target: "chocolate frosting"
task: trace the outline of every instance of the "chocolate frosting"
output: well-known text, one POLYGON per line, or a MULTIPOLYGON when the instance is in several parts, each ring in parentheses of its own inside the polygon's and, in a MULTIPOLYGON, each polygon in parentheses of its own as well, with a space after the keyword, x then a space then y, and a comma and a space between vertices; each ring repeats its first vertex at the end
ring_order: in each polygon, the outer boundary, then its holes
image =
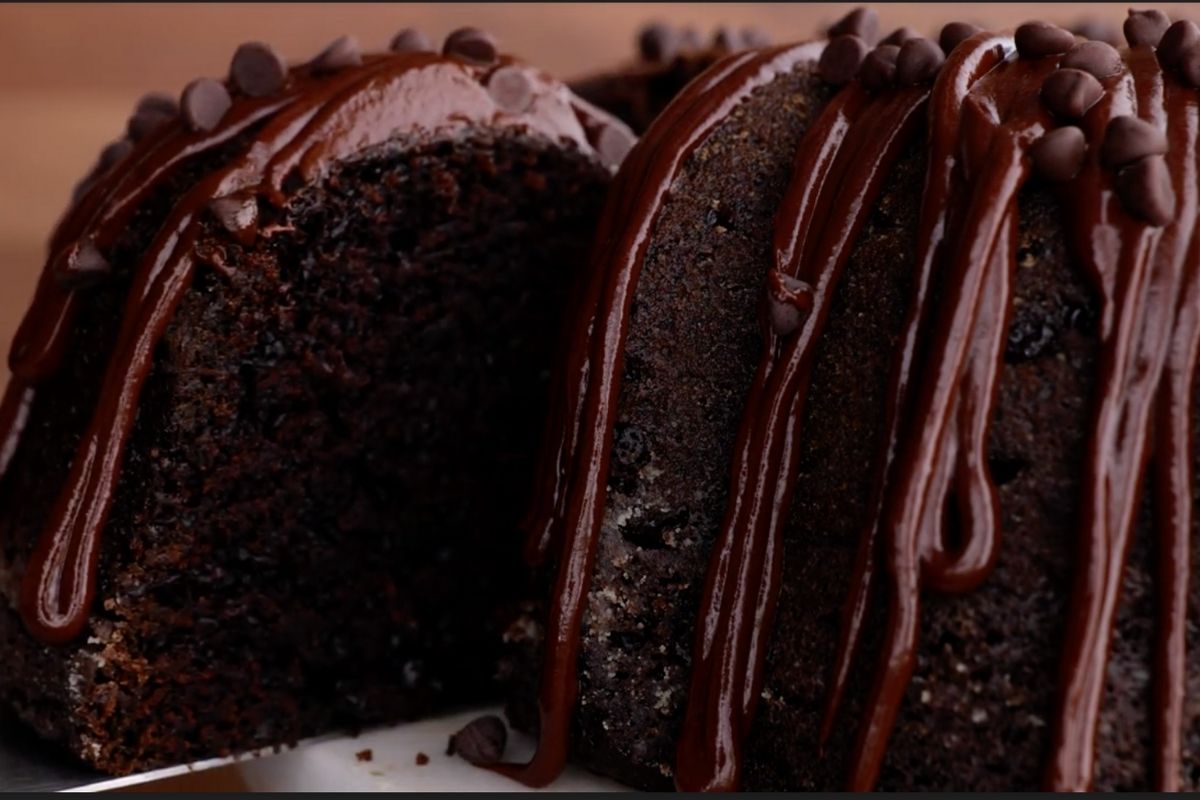
POLYGON ((245 243, 255 237, 258 200, 284 207, 293 191, 319 180, 334 165, 384 143, 416 135, 450 137, 496 128, 532 133, 555 144, 574 147, 615 169, 613 140, 627 147, 633 136, 619 122, 576 99, 562 84, 506 56, 482 64, 449 48, 446 55, 411 51, 361 57, 320 58, 310 65, 291 68, 269 86, 256 78, 253 92, 234 89, 247 81, 247 67, 235 60, 228 104, 204 107, 216 124, 199 126, 189 117, 166 119, 144 135, 114 163, 102 163, 51 236, 49 256, 31 306, 15 336, 9 359, 12 377, 0 405, 0 477, 11 464, 40 385, 58 369, 69 346, 75 312, 87 299, 84 277, 91 281, 138 208, 185 163, 245 136, 243 151, 204 177, 178 201, 134 270, 115 347, 108 357, 99 398, 43 534, 38 539, 22 579, 18 610, 30 633, 46 643, 69 643, 85 629, 95 596, 101 537, 112 505, 141 392, 152 366, 154 351, 188 289, 196 267, 194 248, 208 212, 245 243), (530 97, 520 110, 501 107, 486 87, 497 69, 524 83, 530 97))
MULTIPOLYGON (((1100 365, 1080 506, 1078 548, 1045 787, 1085 791, 1092 783, 1098 717, 1124 566, 1147 467, 1155 469, 1155 531, 1160 543, 1160 622, 1155 654, 1153 771, 1158 789, 1177 789, 1180 781, 1192 486, 1192 390, 1200 344, 1200 237, 1196 235, 1200 100, 1185 68, 1163 68, 1152 46, 1141 41, 1113 57, 1046 23, 1031 23, 1008 35, 980 32, 957 38, 943 66, 921 43, 904 46, 921 55, 926 80, 897 80, 886 70, 850 82, 829 102, 802 140, 775 224, 773 269, 766 275, 761 325, 763 350, 745 405, 734 450, 727 510, 713 553, 698 615, 687 706, 678 744, 675 781, 684 790, 730 790, 739 786, 745 738, 753 721, 782 569, 782 531, 794 493, 803 412, 813 360, 843 269, 884 182, 900 155, 924 136, 928 165, 918 227, 913 295, 894 357, 867 528, 862 535, 821 732, 824 741, 835 724, 873 592, 883 592, 888 610, 883 648, 850 759, 849 789, 873 788, 917 657, 924 592, 962 593, 985 582, 1002 545, 997 492, 987 465, 986 448, 1013 299, 1018 193, 1040 161, 1062 196, 1070 245, 1101 300, 1100 365), (1061 147, 1077 134, 1053 135, 1035 160, 1035 145, 1076 118, 1087 147, 1061 147), (1117 123, 1116 131, 1150 127, 1152 134, 1130 133, 1102 148, 1112 121, 1130 116, 1145 124, 1117 123), (1106 163, 1101 150, 1133 154, 1125 166, 1106 163)), ((649 130, 618 176, 601 225, 591 279, 558 389, 542 464, 545 473, 527 522, 530 562, 561 552, 544 646, 539 748, 529 764, 492 767, 534 786, 556 777, 566 760, 582 621, 603 510, 629 313, 645 253, 669 189, 690 153, 754 88, 793 68, 815 69, 822 46, 814 44, 752 52, 728 58, 693 83, 649 130)))

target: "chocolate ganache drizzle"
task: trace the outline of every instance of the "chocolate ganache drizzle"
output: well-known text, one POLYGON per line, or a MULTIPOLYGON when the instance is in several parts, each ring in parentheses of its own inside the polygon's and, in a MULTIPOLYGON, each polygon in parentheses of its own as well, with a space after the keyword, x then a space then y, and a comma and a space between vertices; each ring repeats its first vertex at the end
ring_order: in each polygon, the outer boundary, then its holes
POLYGON ((1160 615, 1155 652, 1152 769, 1158 789, 1179 788, 1185 680, 1185 641, 1192 519, 1192 401, 1200 334, 1200 236, 1196 235, 1200 114, 1200 28, 1159 14, 1131 12, 1124 51, 1044 23, 1027 23, 1008 36, 957 24, 945 27, 940 48, 919 37, 895 35, 872 50, 870 15, 860 14, 834 27, 829 43, 768 49, 731 56, 694 82, 652 127, 619 174, 601 224, 593 270, 558 393, 542 463, 545 472, 530 515, 527 557, 535 563, 560 553, 544 647, 539 747, 530 764, 494 767, 531 785, 546 784, 566 760, 582 622, 603 510, 629 310, 657 215, 687 155, 754 89, 803 64, 840 89, 805 134, 775 223, 773 267, 767 275, 761 319, 763 346, 734 447, 729 496, 698 612, 689 691, 675 769, 676 786, 686 790, 727 790, 739 787, 743 742, 755 713, 782 567, 782 529, 794 494, 803 412, 814 355, 849 254, 897 158, 923 135, 928 159, 918 227, 913 292, 893 361, 867 527, 861 535, 822 727, 822 741, 831 732, 863 634, 869 597, 881 591, 888 607, 884 643, 850 759, 849 789, 873 788, 916 661, 923 593, 965 593, 985 581, 1002 547, 998 495, 987 465, 987 442, 1013 300, 1018 192, 1034 173, 1060 191, 1070 247, 1101 300, 1100 361, 1079 509, 1077 554, 1045 787, 1085 791, 1092 783, 1099 712, 1125 562, 1147 468, 1153 468, 1160 615))
POLYGON ((107 256, 139 207, 185 164, 241 139, 245 147, 182 194, 134 270, 116 342, 105 367, 99 398, 45 530, 38 539, 22 580, 19 610, 29 632, 49 644, 70 642, 84 631, 94 601, 101 535, 111 508, 141 392, 152 367, 155 348, 190 285, 198 261, 194 247, 207 219, 214 218, 245 244, 270 233, 258 227, 259 202, 282 211, 295 189, 314 183, 334 165, 393 139, 417 136, 462 136, 474 129, 511 128, 574 146, 614 167, 633 142, 629 131, 543 74, 497 52, 491 37, 466 27, 449 36, 440 54, 417 31, 401 31, 386 54, 363 55, 353 39, 342 36, 309 63, 289 68, 269 46, 254 42, 237 49, 227 83, 203 78, 186 87, 179 103, 157 94, 143 99, 129 124, 130 137, 107 148, 95 170, 77 189, 76 200, 52 234, 48 258, 31 307, 15 335, 9 360, 12 376, 0 406, 0 477, 10 465, 41 383, 58 369, 70 344, 73 317, 87 298, 87 287, 112 273, 107 256))

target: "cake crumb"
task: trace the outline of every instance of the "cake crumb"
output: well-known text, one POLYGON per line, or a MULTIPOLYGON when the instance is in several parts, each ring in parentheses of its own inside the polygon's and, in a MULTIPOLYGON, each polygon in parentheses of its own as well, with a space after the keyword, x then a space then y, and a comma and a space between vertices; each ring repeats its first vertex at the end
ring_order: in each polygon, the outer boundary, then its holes
POLYGON ((415 757, 415 761, 416 765, 421 766, 428 764, 430 760, 428 755, 422 752, 418 752, 415 757))
POLYGON ((366 749, 356 753, 355 756, 358 762, 369 762, 373 760, 373 751, 370 749, 366 749))

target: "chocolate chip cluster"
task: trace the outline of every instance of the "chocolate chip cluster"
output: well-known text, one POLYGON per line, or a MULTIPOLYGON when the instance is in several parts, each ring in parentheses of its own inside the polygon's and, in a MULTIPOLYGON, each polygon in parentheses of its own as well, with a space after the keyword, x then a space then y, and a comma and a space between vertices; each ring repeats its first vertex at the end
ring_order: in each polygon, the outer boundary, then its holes
MULTIPOLYGON (((1065 124, 1046 133, 1028 152, 1034 168, 1043 177, 1054 182, 1070 181, 1081 171, 1089 148, 1083 130, 1074 124, 1104 97, 1107 82, 1124 72, 1124 64, 1119 52, 1109 43, 1098 41, 1077 41, 1072 33, 1040 21, 1019 26, 1014 37, 1019 55, 1024 58, 1059 57, 1058 66, 1044 81, 1040 96, 1044 107, 1065 124)), ((1168 224, 1175 211, 1175 198, 1165 157, 1168 147, 1166 135, 1153 124, 1134 115, 1113 118, 1106 127, 1100 145, 1100 165, 1115 172, 1115 188, 1128 214, 1154 226, 1168 224)), ((1154 48, 1161 65, 1189 86, 1200 86, 1200 28, 1188 20, 1173 22, 1160 10, 1130 10, 1123 29, 1130 48, 1154 48)))
POLYGON ((856 9, 828 29, 830 39, 818 64, 818 75, 826 82, 835 86, 845 85, 857 78, 868 91, 879 92, 892 87, 912 86, 932 80, 944 64, 946 53, 964 39, 979 30, 965 23, 952 23, 943 30, 942 42, 934 43, 907 26, 899 28, 875 44, 879 21, 872 9, 856 9), (947 50, 946 41, 951 43, 947 50))
POLYGON ((645 26, 637 35, 637 47, 639 55, 643 61, 654 64, 670 64, 679 57, 701 52, 707 49, 728 53, 768 46, 771 38, 759 28, 749 27, 737 29, 727 26, 720 26, 713 33, 707 43, 695 28, 688 26, 679 27, 656 22, 645 26))

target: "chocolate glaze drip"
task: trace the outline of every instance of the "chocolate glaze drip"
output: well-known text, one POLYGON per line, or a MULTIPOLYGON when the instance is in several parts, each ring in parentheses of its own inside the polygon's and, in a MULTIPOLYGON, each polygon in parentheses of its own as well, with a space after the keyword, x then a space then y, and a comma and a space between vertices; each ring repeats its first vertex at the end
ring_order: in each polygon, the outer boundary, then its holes
POLYGON ((474 128, 517 127, 555 142, 566 141, 594 156, 597 133, 629 135, 622 125, 598 117, 596 110, 578 103, 566 88, 532 69, 506 58, 493 65, 468 64, 455 57, 412 52, 370 57, 328 76, 306 68, 292 69, 281 90, 261 97, 239 96, 212 131, 195 133, 179 123, 160 126, 138 142, 131 154, 92 184, 61 222, 51 239, 50 254, 32 305, 16 335, 9 361, 13 374, 0 408, 0 475, 11 461, 39 384, 56 371, 66 350, 76 309, 87 298, 70 288, 72 274, 81 269, 81 253, 102 253, 111 248, 140 205, 184 163, 254 130, 243 152, 201 180, 179 200, 135 269, 116 343, 104 373, 99 399, 46 529, 37 542, 22 580, 19 609, 29 632, 48 643, 66 643, 83 632, 93 603, 101 535, 110 510, 143 385, 152 367, 154 351, 191 282, 195 267, 193 251, 205 212, 217 198, 264 198, 282 208, 289 198, 284 183, 297 174, 296 186, 308 185, 335 164, 391 139, 411 135, 460 135, 474 128), (495 67, 514 70, 528 84, 532 98, 521 114, 498 108, 484 84, 495 67))
MULTIPOLYGON (((1064 59, 1100 71, 1066 77, 1100 97, 1078 113, 1088 147, 1080 170, 1056 169, 1073 250, 1101 298, 1100 364, 1081 505, 1077 561, 1046 783, 1051 790, 1091 787, 1099 710, 1124 566, 1146 468, 1153 461, 1159 562, 1160 623, 1155 655, 1153 773, 1162 790, 1179 787, 1192 501, 1192 397, 1200 337, 1200 237, 1196 236, 1200 99, 1142 43, 1121 54, 1119 65, 1062 55, 1073 46, 1061 30, 1040 24, 1022 27, 1015 38, 979 32, 956 47, 931 88, 848 85, 829 103, 804 139, 776 222, 774 270, 767 276, 762 319, 764 346, 735 445, 729 500, 699 609, 688 703, 678 750, 676 783, 682 789, 733 789, 739 784, 742 744, 755 710, 781 570, 781 535, 793 493, 808 372, 841 271, 891 165, 925 123, 928 168, 917 235, 915 289, 894 359, 867 530, 863 531, 821 733, 826 738, 836 719, 874 588, 884 590, 888 609, 885 641, 850 760, 849 788, 873 788, 916 660, 923 590, 963 593, 985 581, 1001 547, 998 498, 985 458, 1011 307, 1019 191, 1031 174, 1030 148, 1061 123, 1050 111, 1071 113, 1077 98, 1042 92, 1064 59), (1135 115, 1166 135, 1165 169, 1171 185, 1124 182, 1102 161, 1100 145, 1112 118, 1135 115), (793 302, 784 326, 775 312, 783 288, 793 302), (951 514, 957 535, 952 544, 944 529, 951 514), (1161 228, 1154 212, 1174 205, 1161 228), (930 300, 933 285, 942 287, 936 308, 930 300)), ((605 214, 582 319, 574 334, 543 463, 546 472, 529 519, 531 560, 541 561, 557 546, 561 557, 545 645, 539 749, 531 764, 502 771, 537 786, 556 776, 566 756, 582 616, 603 507, 625 332, 645 249, 671 182, 691 150, 758 81, 755 68, 786 49, 728 59, 692 85, 648 134, 619 177, 605 214)), ((1143 163, 1143 178, 1165 164, 1143 163)))
POLYGON ((542 474, 527 523, 527 558, 538 564, 557 543, 559 563, 546 635, 541 686, 538 699, 540 722, 538 751, 528 765, 502 764, 492 768, 534 787, 551 783, 565 767, 571 715, 577 695, 576 665, 581 626, 607 487, 607 476, 629 309, 656 213, 680 169, 697 144, 753 90, 819 55, 822 45, 810 44, 742 53, 728 57, 687 87, 653 124, 647 136, 654 146, 635 149, 613 186, 597 232, 589 283, 584 293, 580 320, 572 335, 561 389, 552 399, 551 428, 543 446, 542 474))
POLYGON ((919 125, 929 89, 917 86, 869 100, 860 86, 840 94, 821 116, 813 136, 806 136, 796 161, 795 178, 785 197, 776 230, 775 270, 812 286, 813 308, 797 332, 783 338, 768 324, 762 325, 766 354, 756 373, 734 451, 731 501, 712 557, 698 624, 688 705, 678 749, 675 784, 684 791, 737 789, 743 741, 759 697, 770 624, 780 585, 783 513, 794 490, 799 449, 799 409, 803 406, 816 347, 831 308, 835 287, 890 169, 919 125))

